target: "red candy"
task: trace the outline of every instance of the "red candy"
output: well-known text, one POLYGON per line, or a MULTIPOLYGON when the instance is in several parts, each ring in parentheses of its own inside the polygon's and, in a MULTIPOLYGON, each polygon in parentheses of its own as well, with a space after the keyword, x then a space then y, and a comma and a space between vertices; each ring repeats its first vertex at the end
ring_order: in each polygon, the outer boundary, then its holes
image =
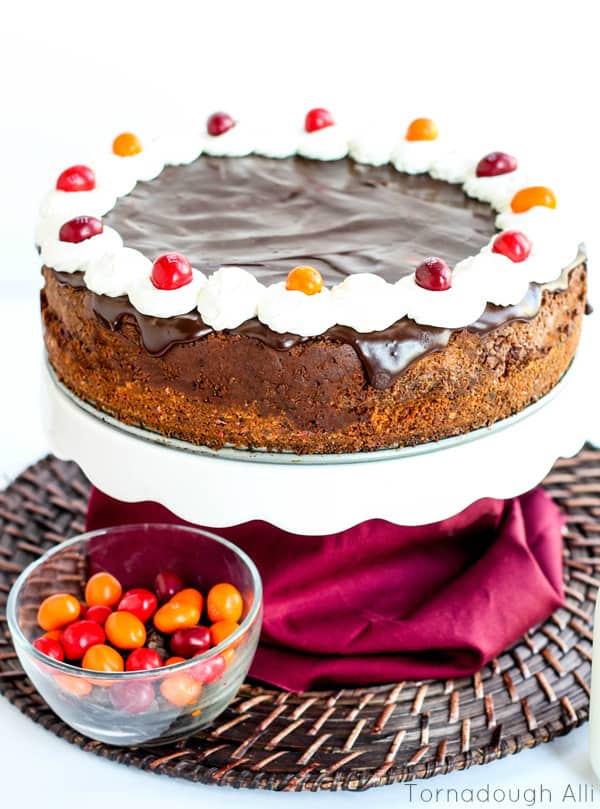
POLYGON ((172 634, 170 642, 171 653, 175 656, 180 656, 186 658, 191 657, 198 653, 201 653, 209 649, 211 644, 211 636, 208 628, 203 626, 196 626, 192 627, 178 629, 172 634))
MULTIPOLYGON (((238 628, 244 609, 242 594, 227 581, 213 585, 207 596, 208 619, 213 622, 210 627, 199 625, 205 602, 203 593, 195 587, 186 587, 181 577, 172 570, 164 569, 155 577, 154 591, 141 587, 133 588, 123 593, 120 581, 105 570, 90 577, 85 586, 85 604, 69 593, 57 593, 43 600, 38 610, 38 624, 48 632, 33 642, 33 646, 41 653, 57 661, 67 660, 85 670, 118 675, 122 672, 149 672, 194 659, 186 671, 162 677, 159 697, 179 707, 196 704, 204 684, 213 683, 221 678, 235 656, 235 644, 207 659, 202 658, 208 650, 229 638, 238 628), (146 647, 147 631, 153 625, 163 636, 146 647), (169 647, 170 655, 165 661, 154 645, 169 647)), ((153 684, 143 677, 130 679, 88 679, 60 677, 60 686, 74 696, 84 698, 96 688, 105 687, 114 707, 128 713, 141 713, 152 708, 157 697, 153 684)))
POLYGON ((83 617, 87 620, 96 622, 103 627, 108 617, 112 613, 112 609, 109 606, 103 605, 95 605, 88 607, 83 617))
POLYGON ((157 258, 153 265, 151 276, 152 283, 157 289, 164 290, 174 290, 182 287, 188 284, 192 281, 192 269, 190 263, 184 256, 174 253, 168 253, 157 258))
POLYGON ((170 600, 173 596, 183 590, 185 586, 184 582, 178 574, 171 570, 163 570, 157 574, 154 583, 154 588, 160 604, 163 604, 170 600))
POLYGON ((154 701, 155 695, 154 689, 151 683, 140 681, 123 681, 112 685, 109 692, 111 701, 116 709, 135 714, 141 713, 149 708, 154 701))
POLYGON ((162 667, 163 663, 162 659, 156 650, 145 647, 134 650, 127 659, 125 669, 129 671, 150 670, 162 667))
POLYGON ((305 130, 308 132, 312 132, 334 125, 335 122, 330 112, 324 108, 312 108, 307 114, 305 118, 305 130))
POLYGON ((436 257, 429 257, 419 264, 415 273, 415 280, 418 286, 430 291, 444 291, 451 288, 451 284, 452 274, 450 269, 444 261, 436 257))
POLYGON ((86 165, 75 165, 66 169, 59 175, 56 185, 56 189, 66 192, 72 192, 89 191, 95 189, 96 185, 96 180, 94 171, 86 165))
POLYGON ((74 243, 79 243, 103 232, 103 224, 101 220, 95 217, 89 216, 78 216, 62 225, 59 232, 59 240, 63 242, 74 243))
POLYGON ((123 610, 132 613, 144 623, 150 619, 156 610, 158 603, 156 595, 150 591, 144 588, 133 588, 125 593, 118 604, 117 610, 123 610))
MULTIPOLYGON (((225 659, 222 654, 199 662, 191 667, 190 674, 194 679, 201 683, 206 685, 215 682, 224 672, 227 666, 225 659)), ((200 651, 196 654, 202 654, 200 651)))
POLYGON ((91 620, 76 621, 65 628, 62 639, 62 643, 66 657, 71 660, 79 660, 83 658, 87 650, 91 647, 99 644, 103 644, 105 640, 105 633, 101 625, 91 620))
POLYGON ((207 131, 212 136, 219 136, 235 126, 235 122, 231 116, 223 112, 216 112, 209 117, 207 121, 207 131))
POLYGON ((521 262, 528 258, 531 252, 532 246, 531 242, 525 234, 515 230, 509 230, 501 233, 494 239, 492 246, 492 251, 505 256, 515 263, 521 262))
POLYGON ((64 661, 64 652, 60 642, 57 640, 43 636, 37 639, 33 643, 34 647, 43 654, 57 661, 64 661))
POLYGON ((512 172, 517 169, 517 159, 507 153, 499 152, 491 152, 482 158, 477 165, 476 172, 476 177, 490 177, 504 174, 512 172))

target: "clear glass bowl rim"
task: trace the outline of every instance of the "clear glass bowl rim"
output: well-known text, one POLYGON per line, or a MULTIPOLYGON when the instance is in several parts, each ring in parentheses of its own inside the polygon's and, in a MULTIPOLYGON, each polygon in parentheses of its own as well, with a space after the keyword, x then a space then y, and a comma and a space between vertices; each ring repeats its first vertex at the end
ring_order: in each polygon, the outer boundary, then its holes
POLYGON ((183 671, 205 660, 213 658, 243 637, 253 624, 262 607, 262 582, 255 564, 247 554, 233 543, 211 532, 200 528, 166 523, 136 523, 109 527, 79 534, 46 551, 40 558, 31 563, 23 570, 14 583, 9 594, 6 611, 9 630, 12 636, 20 642, 35 659, 45 666, 71 676, 88 677, 92 675, 96 679, 116 680, 121 678, 131 680, 165 676, 166 667, 148 670, 115 672, 92 671, 51 658, 35 648, 22 631, 17 619, 16 606, 19 594, 25 582, 32 573, 49 559, 71 546, 90 539, 113 533, 124 533, 135 530, 164 529, 186 532, 199 535, 214 541, 233 552, 250 571, 254 595, 252 607, 237 630, 216 646, 183 662, 168 666, 169 671, 183 671))

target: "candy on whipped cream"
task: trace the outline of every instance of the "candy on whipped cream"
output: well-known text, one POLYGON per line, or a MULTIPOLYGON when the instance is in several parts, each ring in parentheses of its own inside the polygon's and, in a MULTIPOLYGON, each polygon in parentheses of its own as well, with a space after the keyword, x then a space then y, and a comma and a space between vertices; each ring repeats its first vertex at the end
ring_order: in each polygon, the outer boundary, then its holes
POLYGON ((451 288, 440 291, 434 291, 422 288, 416 283, 414 274, 402 278, 396 285, 406 304, 407 315, 421 325, 425 325, 453 329, 464 327, 478 320, 486 306, 485 294, 479 284, 473 283, 466 275, 454 273, 451 288))
POLYGON ((258 309, 258 316, 261 321, 274 331, 280 333, 288 332, 306 337, 317 336, 323 333, 336 324, 335 309, 331 299, 331 293, 327 288, 323 288, 321 292, 313 295, 308 295, 300 291, 286 289, 286 282, 280 282, 267 287, 261 298, 258 309))
POLYGON ((41 245, 41 256, 43 264, 60 272, 72 273, 86 270, 90 263, 102 257, 117 252, 122 246, 122 239, 118 232, 111 228, 105 226, 102 232, 79 242, 72 242, 62 241, 58 238, 47 238, 41 245))
POLYGON ((61 272, 84 272, 84 284, 99 295, 128 295, 133 306, 143 313, 165 319, 198 309, 205 322, 216 330, 236 327, 255 316, 275 331, 316 337, 338 322, 360 332, 381 331, 405 315, 422 324, 447 328, 460 328, 478 320, 487 302, 506 307, 522 300, 529 283, 553 284, 577 256, 579 240, 573 223, 558 208, 550 188, 532 185, 514 158, 502 152, 491 152, 480 159, 442 142, 432 119, 414 119, 401 139, 389 128, 350 135, 325 108, 316 108, 308 112, 303 129, 273 123, 260 129, 220 112, 210 117, 204 131, 177 132, 146 141, 127 131, 115 138, 112 151, 84 165, 65 169, 63 187, 53 188, 43 199, 35 235, 45 264, 61 272), (150 258, 123 246, 120 235, 110 228, 78 242, 60 241, 59 234, 64 223, 77 217, 101 217, 140 181, 152 180, 166 165, 188 164, 203 154, 238 157, 253 153, 267 157, 284 158, 296 154, 315 160, 338 160, 349 154, 355 161, 378 166, 391 162, 396 170, 410 174, 429 172, 432 177, 451 183, 462 183, 465 193, 490 204, 497 211, 496 226, 501 230, 518 230, 532 242, 531 254, 518 263, 492 251, 493 239, 477 255, 464 258, 452 271, 452 287, 440 291, 421 288, 412 274, 391 285, 374 273, 352 275, 336 286, 313 295, 286 288, 284 281, 265 288, 249 271, 226 265, 207 277, 193 269, 191 282, 176 289, 159 289, 152 283, 150 258))
POLYGON ((153 284, 150 274, 144 276, 130 286, 128 293, 131 303, 140 313, 161 318, 173 317, 189 313, 195 309, 197 304, 198 293, 207 281, 206 276, 200 271, 193 269, 191 282, 176 289, 159 289, 153 284))
POLYGON ((220 134, 213 135, 207 132, 204 136, 202 141, 203 151, 207 154, 213 156, 242 157, 248 155, 253 151, 255 139, 253 132, 248 124, 235 122, 232 126, 228 128, 220 134))
POLYGON ((306 158, 327 161, 341 159, 347 156, 349 147, 349 138, 343 128, 335 124, 315 131, 301 133, 297 151, 302 156, 306 158))
POLYGON ((442 148, 438 139, 438 127, 432 119, 426 118, 417 118, 410 123, 407 129, 403 140, 399 142, 393 151, 391 161, 397 170, 409 174, 419 174, 428 172, 442 148))
POLYGON ((576 226, 561 210, 540 206, 536 206, 525 212, 518 214, 507 212, 499 214, 496 219, 496 227, 502 230, 515 229, 524 233, 532 242, 532 252, 530 260, 535 259, 539 268, 529 281, 536 283, 547 283, 556 279, 561 273, 563 268, 572 263, 576 257, 579 247, 579 240, 576 235, 576 226))

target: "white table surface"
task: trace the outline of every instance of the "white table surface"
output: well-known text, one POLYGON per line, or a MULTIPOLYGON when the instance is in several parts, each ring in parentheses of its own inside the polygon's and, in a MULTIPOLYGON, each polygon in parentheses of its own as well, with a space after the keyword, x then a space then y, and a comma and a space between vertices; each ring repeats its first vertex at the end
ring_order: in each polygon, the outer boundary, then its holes
MULTIPOLYGON (((18 799, 23 807, 42 801, 45 807, 80 807, 84 799, 86 809, 104 809, 108 797, 131 796, 139 807, 150 809, 173 802, 182 809, 187 806, 227 807, 232 806, 258 807, 291 805, 314 806, 394 807, 401 806, 512 806, 507 789, 536 790, 537 806, 560 804, 568 785, 591 785, 595 780, 587 759, 587 725, 552 743, 489 765, 416 783, 411 792, 407 785, 396 785, 361 793, 307 793, 295 795, 236 790, 189 783, 139 771, 101 759, 64 742, 33 723, 5 700, 0 697, 0 774, 3 784, 1 807, 9 804, 9 798, 18 799), (504 801, 472 801, 468 791, 458 804, 448 789, 476 791, 487 787, 507 791, 504 801), (442 790, 437 799, 420 790, 442 790), (549 790, 540 800, 541 786, 549 790)), ((19 352, 3 351, 3 390, 0 399, 0 480, 4 484, 47 451, 39 417, 38 393, 41 343, 36 290, 31 288, 0 300, 0 346, 11 345, 15 334, 19 334, 19 352), (29 323, 26 330, 18 328, 21 323, 29 323)), ((590 786, 579 802, 566 801, 566 805, 584 805, 592 795, 590 786)), ((592 794, 600 801, 600 788, 592 794)))

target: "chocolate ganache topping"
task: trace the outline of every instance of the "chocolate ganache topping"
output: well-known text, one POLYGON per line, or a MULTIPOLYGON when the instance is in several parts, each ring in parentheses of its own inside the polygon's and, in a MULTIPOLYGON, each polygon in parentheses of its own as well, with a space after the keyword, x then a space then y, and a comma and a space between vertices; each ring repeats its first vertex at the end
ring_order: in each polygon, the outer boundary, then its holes
MULTIPOLYGON (((293 158, 275 160, 260 157, 216 158, 203 156, 190 165, 166 168, 155 180, 138 184, 105 218, 105 223, 119 231, 126 245, 139 250, 149 258, 175 251, 184 254, 193 266, 208 273, 228 264, 242 267, 267 284, 283 280, 294 266, 307 263, 319 269, 327 285, 337 284, 351 273, 374 272, 391 282, 411 273, 424 257, 438 255, 451 266, 470 254, 477 253, 495 232, 491 207, 466 197, 461 188, 423 175, 404 175, 389 166, 375 167, 358 164, 349 159, 325 162, 293 158)), ((370 385, 384 389, 421 356, 446 348, 453 330, 421 325, 404 317, 382 332, 362 333, 338 324, 317 338, 276 333, 255 318, 228 332, 259 340, 273 350, 284 351, 307 340, 330 339, 350 344, 361 360, 370 385)), ((145 350, 158 357, 175 345, 205 338, 213 331, 196 311, 165 319, 140 314, 125 297, 112 298, 86 291, 91 298, 91 310, 108 328, 117 329, 125 322, 136 324, 145 350)), ((533 283, 523 301, 512 307, 489 306, 471 331, 488 332, 514 320, 530 320, 538 312, 543 288, 533 283)), ((59 282, 84 288, 82 274, 57 273, 59 282)), ((558 285, 567 286, 567 272, 558 285)))
POLYGON ((427 256, 438 255, 451 266, 468 255, 479 251, 494 233, 493 215, 488 205, 467 198, 459 187, 424 176, 402 175, 390 166, 374 167, 358 164, 349 159, 327 162, 301 158, 271 159, 253 156, 242 158, 216 158, 203 156, 187 167, 166 167, 154 181, 140 184, 105 217, 105 223, 119 231, 126 245, 137 249, 152 259, 165 252, 182 252, 195 268, 209 273, 227 264, 243 267, 265 284, 283 280, 297 264, 309 264, 320 270, 326 285, 338 283, 351 273, 373 272, 392 282, 409 273, 427 256))

